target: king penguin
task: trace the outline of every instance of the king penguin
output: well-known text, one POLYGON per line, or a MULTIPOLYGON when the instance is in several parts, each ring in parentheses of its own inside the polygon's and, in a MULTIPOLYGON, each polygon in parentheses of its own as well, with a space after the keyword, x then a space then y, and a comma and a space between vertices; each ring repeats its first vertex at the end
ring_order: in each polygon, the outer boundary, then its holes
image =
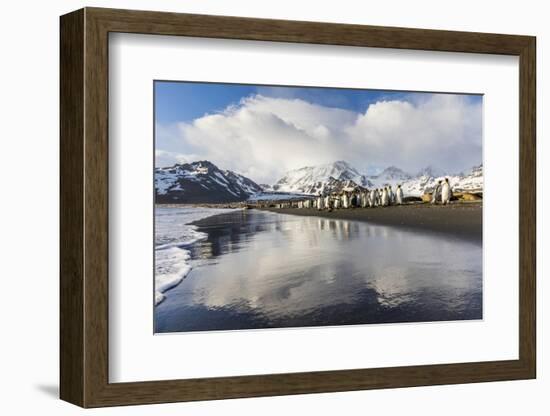
POLYGON ((323 200, 324 200, 320 191, 318 194, 316 206, 318 211, 323 209, 323 200))
POLYGON ((390 185, 389 184, 387 188, 388 190, 388 205, 390 205, 394 203, 395 202, 394 197, 394 195, 390 185))
POLYGON ((445 178, 445 180, 441 188, 441 197, 443 205, 445 205, 449 203, 451 198, 451 190, 448 178, 445 178))
POLYGON ((382 205, 385 206, 389 205, 389 197, 387 187, 384 187, 382 193, 382 205))
POLYGON ((431 202, 432 204, 436 204, 440 198, 441 194, 441 188, 442 188, 441 184, 441 180, 439 180, 433 192, 433 194, 431 202))
POLYGON ((403 191, 400 184, 397 186, 396 193, 396 201, 397 205, 401 205, 403 202, 403 191))

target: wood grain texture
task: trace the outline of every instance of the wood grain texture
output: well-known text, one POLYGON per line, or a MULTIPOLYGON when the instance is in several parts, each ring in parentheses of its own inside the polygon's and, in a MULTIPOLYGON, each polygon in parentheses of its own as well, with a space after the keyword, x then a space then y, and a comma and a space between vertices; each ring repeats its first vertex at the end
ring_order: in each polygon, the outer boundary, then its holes
POLYGON ((83 176, 84 160, 83 155, 84 121, 83 107, 84 81, 83 75, 84 63, 84 12, 80 10, 63 18, 60 23, 60 193, 60 378, 60 397, 75 404, 84 405, 83 379, 85 372, 83 357, 84 341, 84 321, 83 306, 84 302, 83 273, 84 238, 83 219, 83 201, 84 191, 83 176))
POLYGON ((535 185, 535 41, 534 37, 350 25, 105 9, 87 8, 61 17, 61 383, 61 398, 84 407, 90 407, 342 391, 535 378, 536 372, 535 297, 536 200, 534 194, 525 191, 535 185), (351 370, 127 383, 109 383, 108 378, 108 119, 108 32, 115 32, 305 43, 513 55, 520 56, 520 226, 520 329, 519 360, 351 370))
POLYGON ((85 314, 84 330, 86 335, 85 354, 86 371, 85 376, 85 406, 96 401, 108 380, 108 220, 108 47, 108 33, 100 27, 100 22, 86 12, 85 29, 85 41, 86 49, 84 53, 86 65, 84 69, 85 89, 85 102, 84 157, 85 161, 84 182, 85 189, 84 204, 85 215, 84 219, 85 241, 84 271, 85 275, 84 286, 86 295, 84 308, 85 314))
POLYGON ((427 50, 496 54, 505 54, 518 55, 529 42, 530 37, 495 34, 388 27, 280 20, 157 12, 91 8, 85 10, 102 24, 106 31, 116 32, 199 37, 321 44, 427 50))
POLYGON ((532 190, 536 190, 536 41, 533 37, 528 45, 523 49, 520 55, 520 103, 519 107, 520 123, 520 141, 519 145, 520 161, 520 195, 519 212, 520 216, 519 231, 520 235, 519 272, 519 293, 520 317, 519 321, 520 351, 520 359, 529 370, 532 377, 536 378, 536 193, 532 190))

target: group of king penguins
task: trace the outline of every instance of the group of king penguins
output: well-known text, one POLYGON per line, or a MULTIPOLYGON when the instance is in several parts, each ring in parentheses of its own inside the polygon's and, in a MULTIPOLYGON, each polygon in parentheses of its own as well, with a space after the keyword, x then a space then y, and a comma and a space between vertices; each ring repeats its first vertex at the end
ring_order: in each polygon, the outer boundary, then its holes
POLYGON ((370 190, 361 190, 343 191, 339 193, 334 193, 322 196, 321 192, 314 201, 314 207, 320 210, 344 209, 360 207, 363 208, 394 205, 399 205, 403 204, 403 191, 400 184, 396 186, 395 193, 389 185, 382 188, 378 188, 370 190))
MULTIPOLYGON (((400 184, 396 186, 395 191, 388 185, 381 188, 357 190, 346 190, 325 194, 319 193, 317 197, 312 199, 298 200, 289 201, 277 204, 277 208, 314 208, 318 210, 326 210, 356 208, 386 207, 392 205, 402 205, 404 202, 403 190, 400 184)), ((450 202, 452 195, 451 187, 448 178, 444 180, 439 180, 432 194, 431 203, 436 204, 440 203, 445 205, 450 202)))
POLYGON ((315 208, 319 210, 345 209, 350 208, 362 208, 395 205, 401 205, 403 202, 403 192, 400 185, 397 185, 395 192, 388 186, 371 190, 344 190, 339 193, 334 192, 329 194, 325 194, 319 193, 315 199, 310 199, 302 201, 293 202, 297 208, 315 208))
POLYGON ((432 194, 431 204, 441 203, 445 205, 449 203, 452 197, 452 190, 448 178, 445 178, 445 181, 439 180, 432 194))

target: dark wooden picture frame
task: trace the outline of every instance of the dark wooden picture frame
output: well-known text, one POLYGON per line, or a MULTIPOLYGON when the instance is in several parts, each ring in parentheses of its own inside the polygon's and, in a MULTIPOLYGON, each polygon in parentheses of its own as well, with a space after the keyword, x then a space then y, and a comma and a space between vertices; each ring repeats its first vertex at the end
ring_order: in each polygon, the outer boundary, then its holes
POLYGON ((62 16, 60 22, 61 37, 60 52, 61 77, 60 106, 61 163, 60 330, 60 395, 63 400, 85 407, 92 407, 327 392, 536 378, 536 274, 536 195, 528 189, 535 189, 536 177, 535 119, 536 103, 536 41, 534 37, 524 36, 320 23, 91 8, 86 8, 62 16), (519 219, 519 359, 515 360, 298 373, 123 383, 109 383, 108 374, 108 140, 108 35, 113 32, 355 46, 508 55, 519 56, 519 116, 520 194, 519 219))

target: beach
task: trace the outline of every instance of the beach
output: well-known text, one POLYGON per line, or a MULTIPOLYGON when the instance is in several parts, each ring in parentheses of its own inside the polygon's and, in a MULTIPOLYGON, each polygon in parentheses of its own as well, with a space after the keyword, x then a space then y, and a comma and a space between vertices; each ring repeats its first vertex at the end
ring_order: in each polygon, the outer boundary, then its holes
POLYGON ((155 138, 155 268, 154 329, 156 333, 475 320, 483 319, 483 210, 484 178, 483 155, 483 95, 313 87, 195 83, 161 81, 154 86, 160 103, 154 117, 160 132, 155 138), (178 140, 172 140, 171 122, 172 118, 179 121, 178 140))
MULTIPOLYGON (((203 215, 188 225, 192 231, 201 237, 184 246, 187 254, 185 275, 179 283, 163 293, 164 299, 155 308, 155 329, 156 333, 363 324, 379 324, 482 319, 482 263, 481 232, 456 230, 470 218, 481 218, 481 206, 452 205, 447 207, 415 206, 346 210, 323 212, 304 209, 274 210, 246 209, 203 215), (415 219, 427 225, 422 229, 409 224, 415 219), (445 226, 445 219, 456 217, 451 226, 445 226)), ((179 215, 184 222, 189 212, 168 208, 161 213, 176 223, 179 215)), ((158 234, 159 242, 165 236, 158 234)))
POLYGON ((260 208, 264 210, 284 214, 319 217, 327 218, 368 222, 372 224, 391 226, 419 231, 440 233, 474 242, 482 242, 482 202, 456 202, 449 205, 409 204, 398 206, 367 208, 339 209, 330 212, 326 210, 289 208, 260 208))

